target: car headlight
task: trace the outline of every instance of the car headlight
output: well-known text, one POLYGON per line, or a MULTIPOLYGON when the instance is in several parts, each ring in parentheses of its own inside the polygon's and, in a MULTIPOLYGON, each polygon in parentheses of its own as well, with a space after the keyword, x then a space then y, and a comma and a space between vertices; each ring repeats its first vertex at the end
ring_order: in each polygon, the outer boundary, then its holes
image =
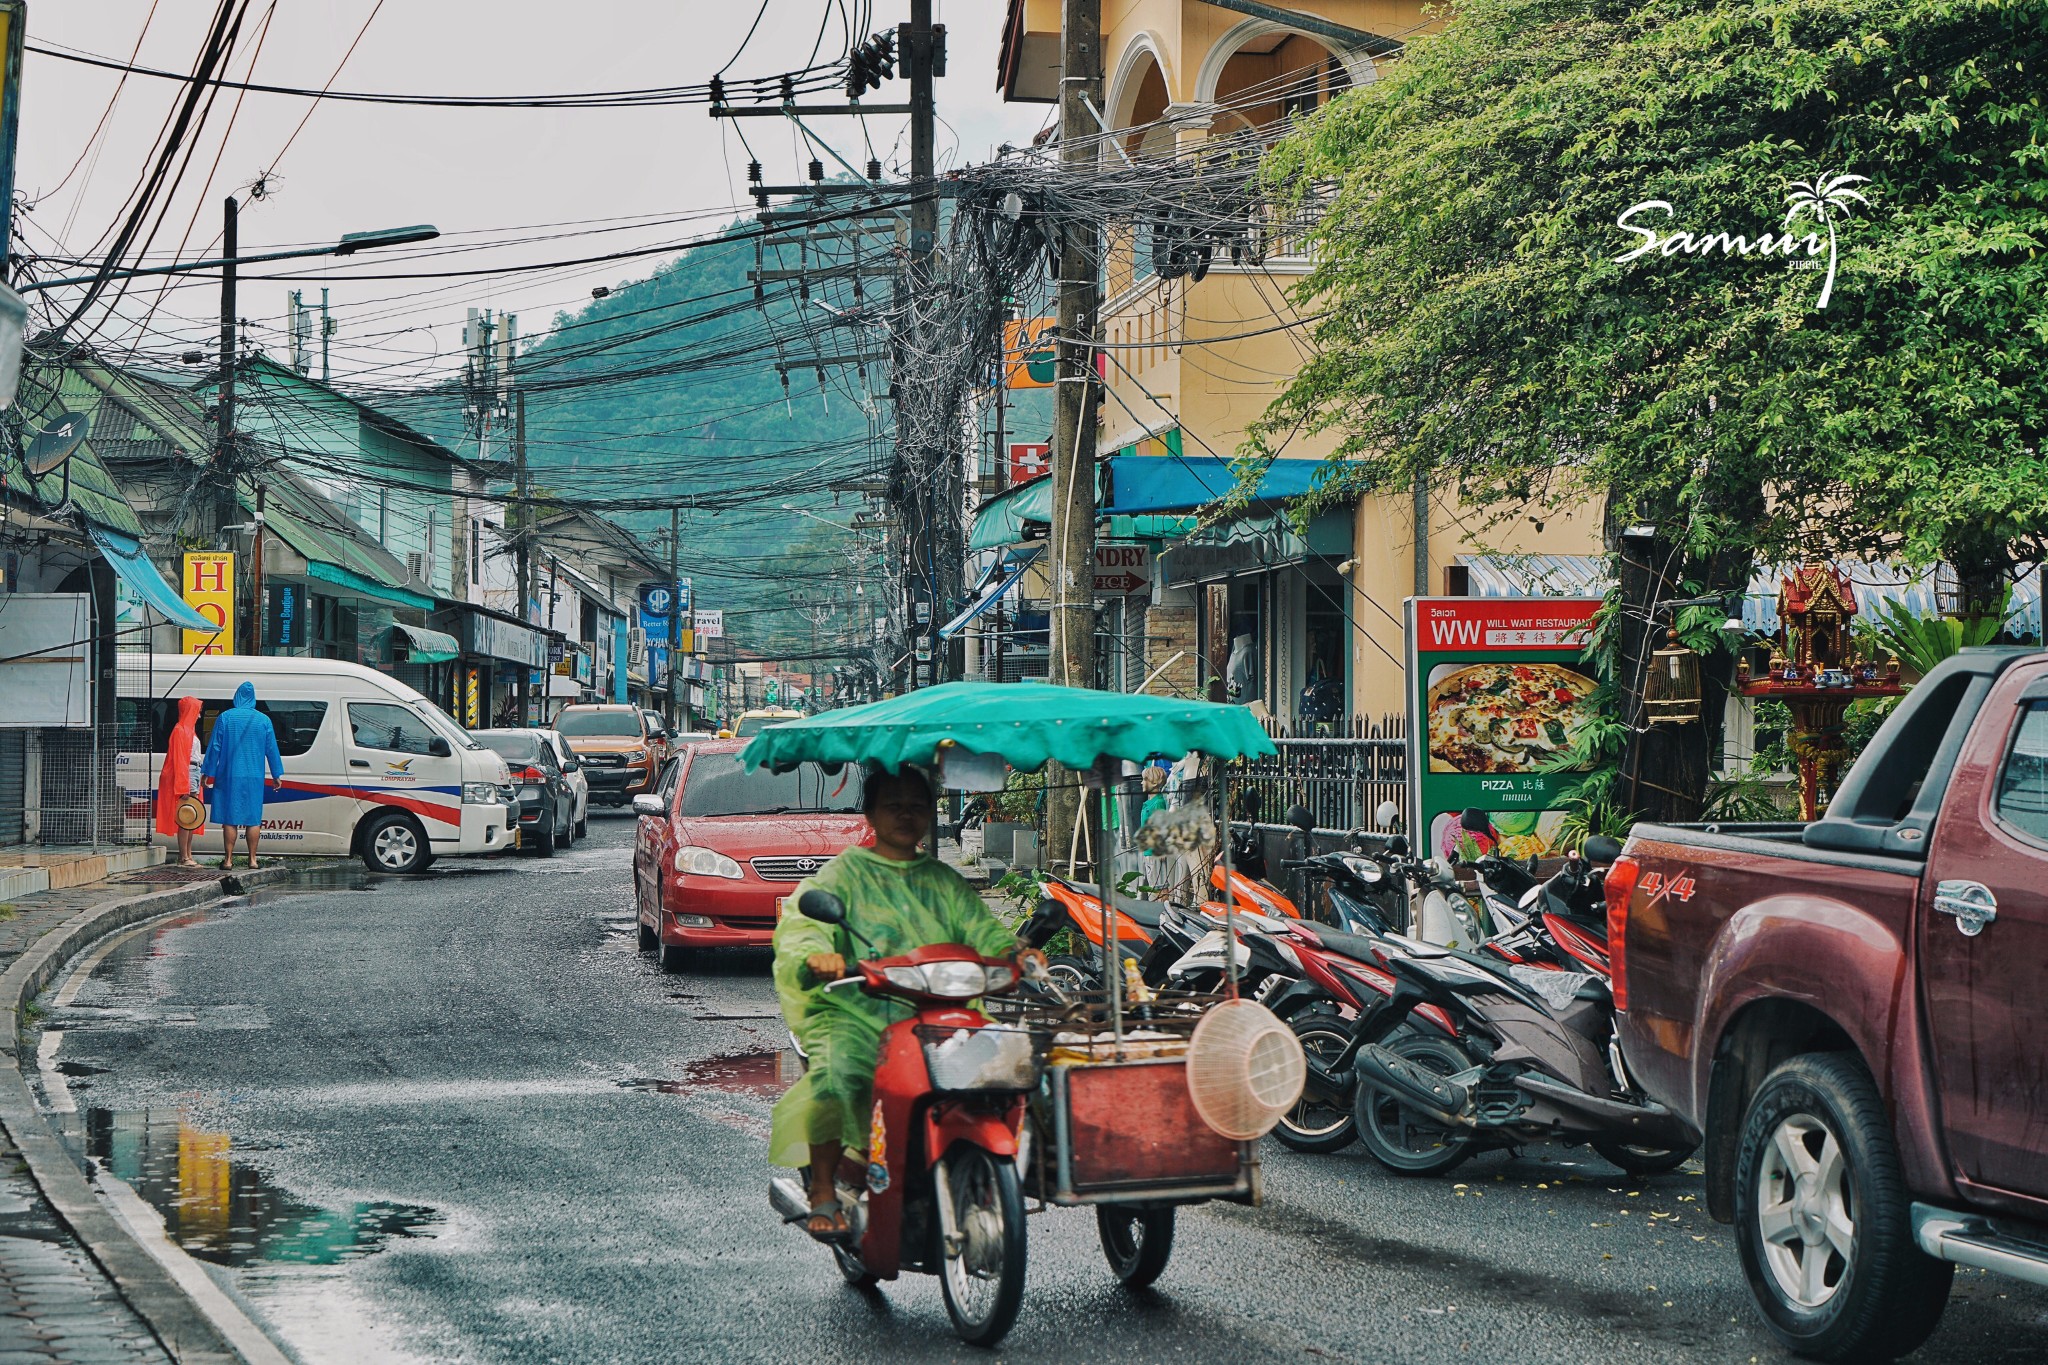
POLYGON ((464 805, 481 805, 498 804, 501 798, 499 793, 510 789, 501 789, 497 784, 485 782, 465 782, 462 787, 461 800, 464 805))
POLYGON ((727 856, 707 848, 685 845, 677 849, 673 858, 673 869, 680 873, 738 879, 744 876, 740 863, 727 856))
POLYGON ((625 754, 625 762, 632 764, 642 763, 648 758, 648 752, 643 749, 635 749, 625 754))

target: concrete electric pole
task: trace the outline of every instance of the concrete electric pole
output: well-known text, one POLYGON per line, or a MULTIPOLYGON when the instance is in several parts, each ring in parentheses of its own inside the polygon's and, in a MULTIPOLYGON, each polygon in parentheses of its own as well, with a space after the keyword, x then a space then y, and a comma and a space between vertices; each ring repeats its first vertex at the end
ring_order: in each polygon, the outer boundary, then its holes
MULTIPOLYGON (((1099 235, 1093 221, 1072 219, 1062 225, 1057 311, 1050 545, 1054 578, 1050 649, 1051 680, 1068 686, 1093 687, 1095 679, 1093 565, 1096 504, 1095 346, 1101 305, 1099 235)), ((1097 159, 1102 132, 1093 110, 1101 108, 1100 0, 1063 0, 1059 136, 1062 165, 1077 174, 1088 174, 1097 159)), ((1074 823, 1083 810, 1078 774, 1064 774, 1047 792, 1049 854, 1072 847, 1074 823)))

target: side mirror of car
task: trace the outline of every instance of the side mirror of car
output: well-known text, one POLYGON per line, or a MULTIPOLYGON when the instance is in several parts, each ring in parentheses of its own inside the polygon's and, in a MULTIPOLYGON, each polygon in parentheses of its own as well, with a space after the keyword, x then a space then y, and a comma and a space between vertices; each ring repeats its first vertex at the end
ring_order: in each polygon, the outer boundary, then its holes
POLYGON ((427 750, 429 756, 446 758, 452 756, 452 748, 447 740, 439 736, 435 736, 429 739, 427 750))
POLYGON ((806 917, 825 924, 838 925, 845 921, 845 910, 843 904, 836 895, 818 888, 813 888, 804 892, 798 899, 798 910, 806 917))
POLYGON ((660 817, 666 813, 662 798, 655 794, 645 793, 634 796, 631 807, 637 815, 660 817))
POLYGON ((562 767, 562 771, 566 773, 574 773, 583 771, 583 765, 572 758, 563 762, 562 767))

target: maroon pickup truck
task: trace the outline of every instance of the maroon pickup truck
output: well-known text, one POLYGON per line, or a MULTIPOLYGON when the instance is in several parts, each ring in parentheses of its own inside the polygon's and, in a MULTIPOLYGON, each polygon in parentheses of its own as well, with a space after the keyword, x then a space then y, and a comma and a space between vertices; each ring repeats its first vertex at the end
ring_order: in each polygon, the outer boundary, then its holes
POLYGON ((1847 775, 1824 817, 1810 825, 1637 826, 1606 881, 1619 1043, 1636 1086, 1686 1117, 1704 1136, 1708 1205, 1716 1219, 1734 1224, 1747 1278, 1770 1329, 1793 1351, 1825 1359, 1888 1359, 1917 1347, 1937 1326, 1958 1263, 2048 1284, 2048 652, 1971 649, 1939 666, 1903 700, 1847 775))

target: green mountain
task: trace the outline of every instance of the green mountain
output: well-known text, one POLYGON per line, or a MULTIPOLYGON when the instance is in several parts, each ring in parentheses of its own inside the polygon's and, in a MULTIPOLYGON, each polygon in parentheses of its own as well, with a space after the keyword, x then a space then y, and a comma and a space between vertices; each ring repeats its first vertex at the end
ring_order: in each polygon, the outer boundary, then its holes
MULTIPOLYGON (((700 603, 725 609, 728 633, 750 647, 809 649, 814 627, 791 607, 791 589, 817 595, 822 572, 847 573, 851 537, 838 537, 814 518, 845 524, 861 504, 853 492, 834 494, 828 485, 852 481, 887 458, 887 362, 866 366, 866 386, 885 395, 867 399, 855 366, 825 366, 822 390, 816 367, 790 369, 787 388, 775 365, 821 355, 875 354, 885 349, 880 328, 840 320, 860 307, 848 278, 819 282, 805 299, 796 282, 767 282, 758 297, 748 274, 757 264, 753 239, 741 237, 693 248, 641 279, 622 282, 574 314, 560 313, 545 330, 526 325, 515 374, 527 397, 528 458, 536 488, 603 512, 648 538, 649 548, 665 554, 669 515, 648 503, 683 502, 680 571, 693 579, 700 603)), ((390 402, 394 410, 460 451, 474 448, 461 422, 461 394, 445 391, 390 402)), ((765 260, 770 269, 798 264, 794 248, 765 260)))

